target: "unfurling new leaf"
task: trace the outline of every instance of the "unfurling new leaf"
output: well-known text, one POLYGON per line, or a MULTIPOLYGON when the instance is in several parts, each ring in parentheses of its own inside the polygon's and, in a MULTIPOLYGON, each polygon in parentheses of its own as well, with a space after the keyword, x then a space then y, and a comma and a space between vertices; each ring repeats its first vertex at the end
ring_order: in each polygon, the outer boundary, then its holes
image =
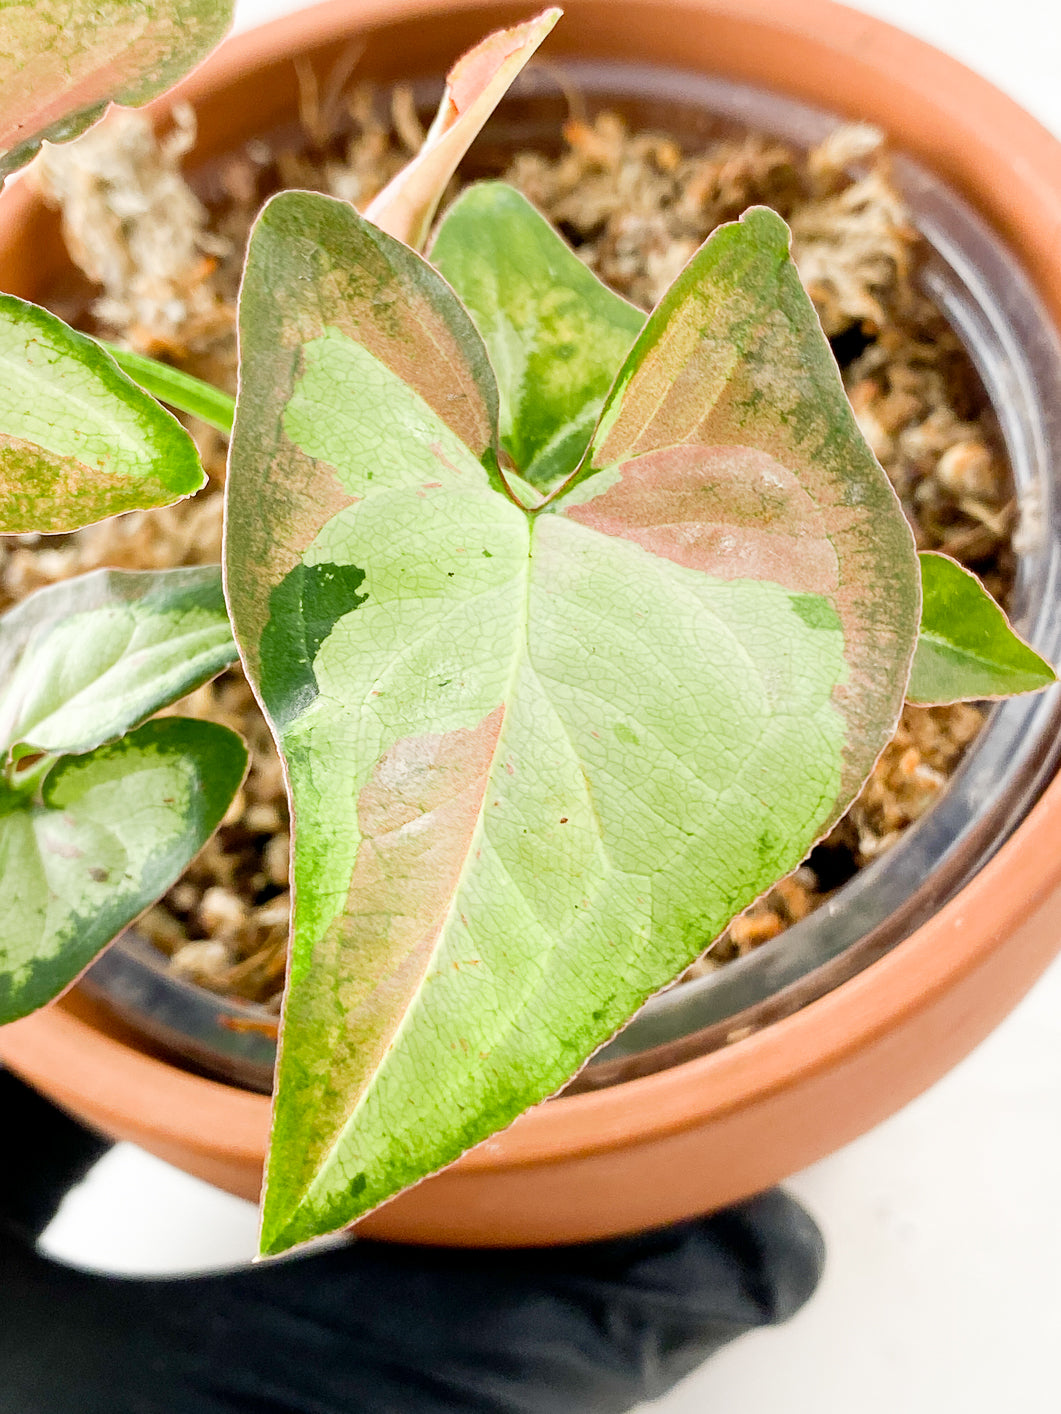
POLYGON ((369 204, 365 215, 382 230, 419 250, 423 246, 439 203, 463 156, 507 91, 560 18, 562 11, 554 6, 526 23, 493 33, 458 60, 450 72, 438 111, 418 154, 369 204))

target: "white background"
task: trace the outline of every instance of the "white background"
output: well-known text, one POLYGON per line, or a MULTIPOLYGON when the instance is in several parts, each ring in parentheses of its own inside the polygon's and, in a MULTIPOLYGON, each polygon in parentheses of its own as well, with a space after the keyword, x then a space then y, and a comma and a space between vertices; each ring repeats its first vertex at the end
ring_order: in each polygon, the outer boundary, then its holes
MULTIPOLYGON (((1061 968, 1056 966, 1007 1023, 944 1082, 878 1130, 793 1180, 790 1188, 808 1204, 825 1231, 829 1250, 827 1276, 807 1308, 786 1327, 748 1337, 728 1349, 651 1410, 680 1414, 1033 1414, 1059 1414, 1061 1398, 1056 1352, 1061 1315, 1061 968)), ((254 1251, 255 1217, 252 1207, 199 1184, 128 1146, 117 1146, 69 1199, 47 1235, 49 1251, 85 1265, 136 1272, 187 1270, 244 1260, 254 1251)), ((870 0, 857 6, 919 34, 989 76, 1061 136, 1061 9, 1049 0, 870 0)), ((244 28, 295 7, 290 0, 240 0, 237 22, 244 28)))

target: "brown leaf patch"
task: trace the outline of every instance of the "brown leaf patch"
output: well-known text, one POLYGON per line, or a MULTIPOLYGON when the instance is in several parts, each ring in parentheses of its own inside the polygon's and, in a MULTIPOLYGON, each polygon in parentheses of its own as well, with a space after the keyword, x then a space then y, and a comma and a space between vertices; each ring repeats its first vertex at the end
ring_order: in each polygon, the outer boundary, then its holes
POLYGON ((173 501, 174 494, 158 486, 152 479, 109 474, 101 484, 100 471, 70 456, 57 455, 12 436, 0 432, 0 520, 6 533, 61 533, 149 503, 153 490, 162 502, 173 501))
MULTIPOLYGON (((298 997, 298 1015, 290 1002, 284 1026, 288 1041, 305 1028, 314 1030, 313 1052, 321 1053, 320 1018, 330 1017, 329 1073, 310 1081, 317 1094, 306 1093, 307 1107, 321 1102, 334 1085, 343 1093, 339 1106, 332 1092, 325 1107, 329 1114, 348 1114, 378 1067, 429 966, 437 939, 451 906, 473 840, 504 715, 501 704, 474 728, 408 737, 396 743, 378 761, 371 779, 360 792, 358 810, 361 839, 345 907, 318 943, 298 997), (321 992, 337 977, 341 979, 330 1002, 321 992)), ((334 1137, 322 1133, 319 1148, 326 1149, 334 1137)))

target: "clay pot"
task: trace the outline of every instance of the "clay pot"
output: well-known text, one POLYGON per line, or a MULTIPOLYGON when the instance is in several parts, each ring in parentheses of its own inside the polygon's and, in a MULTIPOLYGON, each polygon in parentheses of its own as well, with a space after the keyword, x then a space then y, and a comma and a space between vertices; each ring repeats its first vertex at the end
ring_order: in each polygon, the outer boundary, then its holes
MULTIPOLYGON (((863 1133, 943 1075, 1012 1008, 1061 946, 1061 781, 1043 785, 1040 771, 1021 796, 1022 822, 990 859, 907 937, 875 960, 863 956, 855 976, 832 976, 828 991, 794 1009, 752 1010, 749 1035, 702 1055, 679 1050, 663 1069, 549 1101, 439 1174, 369 1215, 360 1232, 400 1240, 491 1245, 564 1242, 630 1231, 700 1213, 763 1189, 863 1133)), ((1061 325, 1061 275, 1055 239, 1061 224, 1061 146, 993 87, 933 49, 869 17, 817 0, 566 0, 566 17, 549 42, 551 56, 658 65, 758 86, 842 115, 869 120, 966 198, 1007 243, 1055 324, 1061 325)), ((257 1196, 268 1126, 268 1099, 170 1065, 76 990, 59 1003, 0 1032, 0 1058, 56 1100, 112 1136, 124 1138, 236 1194, 257 1196)), ((307 54, 322 75, 355 37, 366 41, 358 71, 384 81, 434 73, 488 30, 526 15, 528 6, 453 0, 338 0, 235 39, 182 87, 199 114, 203 161, 290 120, 298 107, 292 55, 307 54)), ((46 289, 65 266, 53 218, 17 187, 0 201, 0 287, 30 297, 46 289)))

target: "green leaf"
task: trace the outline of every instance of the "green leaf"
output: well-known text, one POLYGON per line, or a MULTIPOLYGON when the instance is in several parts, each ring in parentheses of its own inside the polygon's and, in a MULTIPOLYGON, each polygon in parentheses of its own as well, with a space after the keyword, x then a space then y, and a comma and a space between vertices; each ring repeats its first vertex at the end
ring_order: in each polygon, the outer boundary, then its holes
POLYGON ((470 188, 445 214, 429 256, 470 312, 485 342, 500 388, 500 443, 526 480, 545 489, 572 472, 586 451, 604 400, 646 317, 639 310, 607 289, 575 255, 547 221, 513 188, 495 181, 470 188))
POLYGON ((90 127, 111 101, 138 107, 168 89, 217 45, 232 20, 233 0, 42 0, 7 0, 0 8, 0 179, 32 159, 42 140, 66 141, 90 127))
POLYGON ((1041 690, 1058 680, 1052 667, 1013 632, 1005 614, 974 575, 946 555, 925 551, 919 555, 923 590, 922 620, 908 688, 908 699, 914 703, 935 704, 1006 697, 1041 690))
POLYGON ((71 531, 120 512, 167 505, 200 489, 205 479, 193 441, 179 423, 121 371, 103 348, 43 309, 10 295, 0 295, 0 533, 71 531))
POLYGON ((211 678, 238 659, 224 603, 219 566, 208 566, 153 572, 96 571, 37 591, 0 619, 0 759, 36 753, 59 754, 87 752, 133 727, 211 678))
POLYGON ((55 997, 80 974, 100 950, 175 882, 220 822, 242 780, 248 758, 237 734, 213 723, 171 718, 150 722, 123 738, 84 756, 62 758, 45 778, 40 802, 5 789, 0 794, 0 865, 5 893, 0 932, 0 1024, 22 1017, 55 997))
POLYGON ((449 72, 440 106, 419 152, 370 203, 365 214, 378 228, 420 250, 424 245, 437 207, 463 156, 520 73, 560 18, 562 11, 554 7, 523 23, 492 33, 459 59, 449 72))
POLYGON ((848 804, 898 719, 920 611, 917 561, 901 510, 856 426, 823 336, 788 258, 784 224, 762 213, 713 237, 645 328, 606 412, 608 432, 594 442, 600 466, 532 514, 504 496, 490 454, 495 403, 479 338, 446 284, 406 249, 327 197, 279 196, 253 233, 239 313, 244 369, 229 472, 226 582, 236 635, 286 758, 295 824, 293 945, 263 1221, 263 1249, 272 1253, 346 1223, 454 1158, 554 1091, 653 993, 680 973, 733 916, 799 861, 848 804))

